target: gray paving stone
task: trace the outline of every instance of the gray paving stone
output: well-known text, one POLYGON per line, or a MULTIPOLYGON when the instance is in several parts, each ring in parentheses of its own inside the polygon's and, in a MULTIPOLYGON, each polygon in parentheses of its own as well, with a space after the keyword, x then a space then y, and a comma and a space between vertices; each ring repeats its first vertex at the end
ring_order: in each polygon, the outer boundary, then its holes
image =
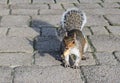
MULTIPOLYGON (((98 4, 92 3, 87 4, 83 3, 78 4, 80 3, 75 3, 75 6, 81 9, 94 9, 100 8, 102 7, 98 4)), ((83 10, 83 11, 84 11, 85 10, 83 10)))
POLYGON ((107 26, 108 30, 109 29, 112 34, 116 35, 120 35, 120 26, 107 26))
POLYGON ((20 4, 27 3, 27 4, 31 3, 31 0, 9 0, 9 4, 20 4))
POLYGON ((7 9, 0 9, 0 16, 9 15, 9 11, 11 10, 7 9))
POLYGON ((102 0, 105 2, 112 2, 110 3, 116 2, 120 2, 119 0, 102 0))
POLYGON ((0 82, 3 83, 12 83, 12 76, 11 75, 12 69, 8 67, 0 67, 0 82))
POLYGON ((93 26, 91 28, 94 36, 95 35, 109 35, 108 31, 106 30, 104 26, 93 26))
POLYGON ((41 34, 43 37, 47 37, 51 36, 49 37, 54 36, 52 37, 57 36, 57 33, 56 28, 50 27, 42 27, 41 34))
MULTIPOLYGON (((98 15, 87 15, 87 22, 85 26, 97 26, 97 25, 101 26, 110 25, 108 23, 102 16, 98 15)), ((86 12, 86 14, 87 14, 87 13, 86 12)))
MULTIPOLYGON (((119 8, 120 6, 118 3, 101 3, 104 8, 119 8)), ((110 1, 112 0, 108 0, 110 1)))
POLYGON ((48 3, 54 3, 54 0, 43 0, 45 1, 41 0, 33 0, 33 4, 43 3, 41 4, 46 3, 50 4, 48 3))
POLYGON ((33 53, 33 42, 29 40, 25 39, 27 38, 15 37, 0 37, 1 41, 0 39, 0 52, 4 53, 7 52, 22 52, 29 53, 33 53))
POLYGON ((27 53, 0 53, 0 66, 8 66, 12 67, 23 66, 30 66, 32 63, 32 58, 33 54, 27 53))
POLYGON ((116 9, 106 8, 99 8, 97 9, 85 9, 83 10, 87 13, 85 14, 92 15, 105 15, 114 14, 118 14, 119 15, 120 14, 120 10, 115 8, 116 9))
POLYGON ((37 50, 39 50, 41 52, 48 52, 59 51, 60 49, 60 41, 55 37, 40 37, 36 39, 36 46, 35 46, 37 50))
POLYGON ((38 9, 13 9, 11 13, 13 15, 38 15, 38 9))
POLYGON ((79 70, 74 70, 70 68, 65 68, 61 66, 44 67, 33 66, 29 67, 20 67, 15 69, 15 76, 14 83, 49 83, 47 82, 51 83, 55 83, 53 82, 58 83, 84 83, 81 78, 81 75, 79 70))
POLYGON ((82 30, 85 35, 91 35, 91 34, 90 30, 86 27, 84 27, 83 30, 82 30))
POLYGON ((8 28, 0 27, 0 35, 1 37, 6 36, 6 35, 8 28))
POLYGON ((80 3, 76 0, 56 0, 57 3, 80 3))
POLYGON ((40 35, 40 30, 37 28, 23 27, 14 27, 13 29, 13 27, 9 29, 9 31, 8 36, 13 37, 19 37, 32 38, 32 39, 40 35))
POLYGON ((82 3, 101 3, 103 1, 99 0, 79 0, 81 4, 82 3))
POLYGON ((59 4, 50 4, 50 8, 53 9, 57 9, 62 10, 63 9, 61 5, 62 4, 57 3, 59 4))
POLYGON ((11 7, 11 9, 44 9, 42 8, 47 9, 48 9, 48 5, 46 4, 34 4, 36 5, 32 4, 12 4, 11 7))
POLYGON ((35 65, 44 66, 44 67, 47 66, 45 67, 57 65, 63 64, 59 61, 55 59, 59 59, 60 57, 58 56, 61 56, 57 53, 42 53, 40 52, 36 54, 35 57, 35 65))
POLYGON ((119 40, 120 42, 120 37, 116 36, 112 37, 113 36, 102 35, 99 35, 95 36, 90 36, 90 38, 94 47, 95 47, 97 51, 103 51, 101 52, 105 51, 108 52, 119 51, 120 50, 119 46, 120 48, 120 44, 119 40))
POLYGON ((106 52, 102 52, 100 53, 96 53, 94 54, 98 57, 97 58, 100 63, 100 64, 105 65, 117 65, 118 63, 113 54, 112 56, 112 53, 106 52))
POLYGON ((113 14, 115 15, 106 15, 106 17, 110 23, 112 25, 116 25, 117 26, 118 25, 119 27, 120 23, 120 15, 118 14, 119 15, 113 14))
POLYGON ((75 6, 73 4, 63 3, 62 4, 64 8, 65 9, 74 8, 75 6))
POLYGON ((120 74, 119 70, 120 72, 120 67, 118 66, 88 66, 86 67, 82 67, 82 68, 84 72, 84 74, 87 80, 87 83, 119 83, 120 74))
POLYGON ((120 62, 120 52, 115 52, 115 56, 116 56, 119 62, 120 62))
POLYGON ((0 0, 0 4, 7 4, 7 0, 0 0))
POLYGON ((32 25, 30 26, 35 27, 47 26, 51 26, 58 27, 60 23, 61 17, 61 15, 42 15, 38 16, 33 16, 32 19, 32 25))
MULTIPOLYGON (((0 4, 0 9, 8 9, 10 7, 6 4, 0 4)), ((5 1, 6 0, 4 0, 4 1, 5 1)))
POLYGON ((9 15, 7 16, 3 16, 1 20, 1 25, 0 23, 1 26, 10 27, 16 26, 20 27, 24 27, 29 26, 30 17, 28 16, 18 16, 20 15, 14 16, 9 15))
POLYGON ((48 9, 44 10, 46 9, 42 9, 39 11, 40 15, 61 15, 66 11, 59 9, 48 9))
POLYGON ((84 56, 88 58, 85 60, 81 60, 80 62, 80 66, 85 66, 92 65, 96 65, 95 59, 93 57, 92 53, 87 53, 83 54, 86 55, 84 56))

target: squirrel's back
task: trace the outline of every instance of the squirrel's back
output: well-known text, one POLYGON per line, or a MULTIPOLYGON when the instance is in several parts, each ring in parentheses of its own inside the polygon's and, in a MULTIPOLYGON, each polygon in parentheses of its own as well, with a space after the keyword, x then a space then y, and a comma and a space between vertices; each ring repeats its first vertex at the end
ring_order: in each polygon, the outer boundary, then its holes
POLYGON ((70 8, 72 9, 68 9, 65 13, 64 11, 61 21, 61 25, 63 29, 64 28, 67 32, 68 31, 72 29, 77 29, 82 30, 82 29, 84 26, 86 22, 86 16, 84 12, 76 8, 70 8))

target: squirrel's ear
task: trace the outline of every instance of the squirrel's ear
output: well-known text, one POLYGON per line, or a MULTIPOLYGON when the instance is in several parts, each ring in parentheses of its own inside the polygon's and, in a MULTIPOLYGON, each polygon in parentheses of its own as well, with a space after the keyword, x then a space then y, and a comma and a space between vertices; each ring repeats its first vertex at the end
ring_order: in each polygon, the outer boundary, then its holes
POLYGON ((74 39, 76 39, 76 33, 74 33, 74 39))

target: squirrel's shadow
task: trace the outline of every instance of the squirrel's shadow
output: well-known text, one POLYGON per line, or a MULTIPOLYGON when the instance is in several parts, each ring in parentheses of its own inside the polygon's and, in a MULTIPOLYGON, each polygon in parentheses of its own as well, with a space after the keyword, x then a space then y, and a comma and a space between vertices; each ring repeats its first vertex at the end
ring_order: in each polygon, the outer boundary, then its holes
MULTIPOLYGON (((56 60, 61 61, 60 52, 60 43, 61 43, 57 35, 57 29, 55 28, 56 27, 46 22, 39 20, 32 20, 31 23, 30 27, 36 31, 38 34, 39 32, 39 35, 35 37, 32 46, 33 44, 34 51, 37 51, 37 53, 40 54, 38 55, 43 57, 46 56, 46 54, 50 55, 51 56, 56 60)), ((32 41, 29 40, 30 44, 32 41)))

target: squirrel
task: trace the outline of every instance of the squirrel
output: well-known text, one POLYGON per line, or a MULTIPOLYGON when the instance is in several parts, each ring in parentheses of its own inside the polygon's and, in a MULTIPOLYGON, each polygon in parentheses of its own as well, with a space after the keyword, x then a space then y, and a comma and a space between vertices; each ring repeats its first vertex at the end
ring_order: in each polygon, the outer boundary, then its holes
POLYGON ((70 55, 75 55, 75 61, 72 67, 76 69, 77 68, 79 68, 79 64, 80 60, 84 60, 87 58, 84 55, 84 54, 86 51, 88 46, 88 42, 87 39, 83 33, 82 30, 86 22, 86 18, 87 20, 85 13, 82 11, 76 8, 73 8, 69 9, 65 12, 63 13, 61 21, 61 29, 59 31, 61 36, 62 34, 63 36, 60 49, 61 51, 61 55, 64 65, 64 67, 68 67, 70 66, 69 59, 70 55))

